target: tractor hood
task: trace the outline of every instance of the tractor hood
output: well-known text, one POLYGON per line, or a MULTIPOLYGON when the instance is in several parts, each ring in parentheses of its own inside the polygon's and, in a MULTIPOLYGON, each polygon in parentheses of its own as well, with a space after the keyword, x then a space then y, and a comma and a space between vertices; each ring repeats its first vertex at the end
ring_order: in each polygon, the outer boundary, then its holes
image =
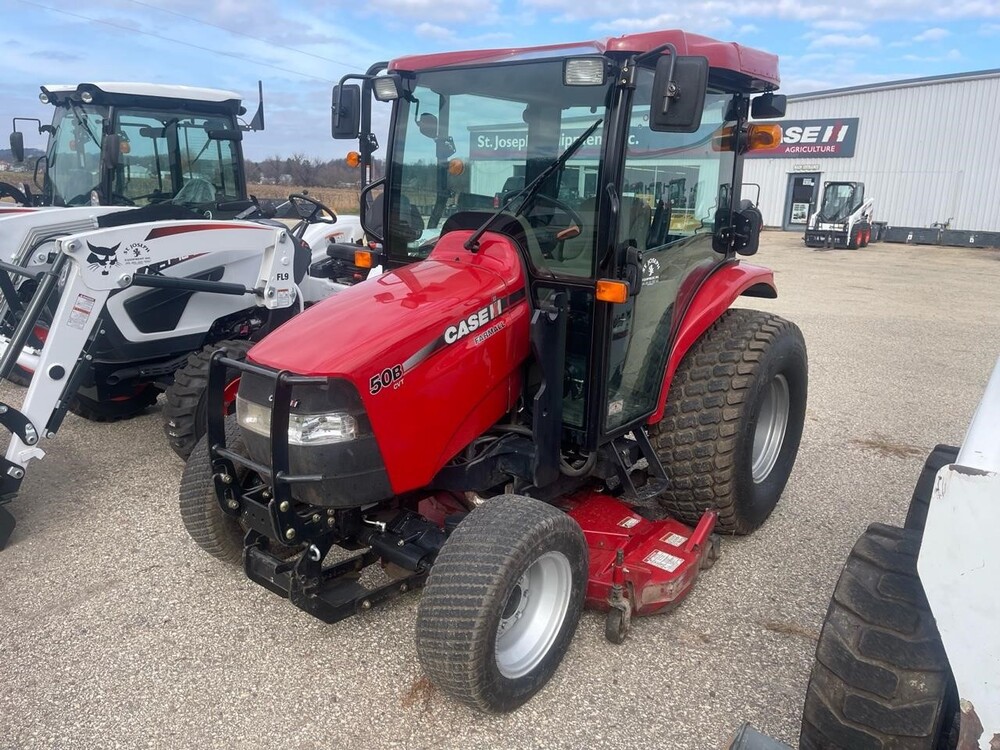
POLYGON ((337 376, 352 380, 363 394, 372 363, 404 363, 419 355, 422 359, 443 347, 453 344, 503 314, 508 307, 524 298, 524 282, 520 265, 506 238, 486 242, 476 255, 460 247, 469 232, 455 232, 438 242, 439 246, 426 260, 391 271, 347 289, 305 311, 277 329, 249 351, 249 358, 258 364, 303 375, 337 376))
MULTIPOLYGON (((427 485, 443 465, 512 409, 520 398, 522 366, 530 354, 530 314, 521 259, 510 239, 486 233, 477 254, 461 247, 470 232, 454 231, 441 238, 427 260, 394 270, 345 290, 290 320, 250 350, 248 358, 260 365, 301 375, 323 376, 349 381, 358 393, 381 459, 368 449, 363 467, 361 443, 364 438, 329 447, 323 455, 327 502, 350 503, 352 498, 370 500, 374 480, 367 474, 363 493, 351 477, 363 471, 385 472, 392 493, 398 494, 427 485)), ((317 449, 292 446, 291 462, 317 460, 317 449)))

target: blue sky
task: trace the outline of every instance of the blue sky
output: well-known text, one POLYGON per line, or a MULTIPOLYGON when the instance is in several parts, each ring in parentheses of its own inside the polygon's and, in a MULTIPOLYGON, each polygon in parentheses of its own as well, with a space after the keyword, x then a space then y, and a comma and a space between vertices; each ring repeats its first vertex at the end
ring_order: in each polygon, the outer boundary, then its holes
MULTIPOLYGON (((889 80, 1000 67, 1000 0, 807 0, 746 0, 736 3, 708 0, 674 4, 630 0, 188 0, 99 0, 87 4, 65 0, 0 0, 0 37, 3 71, 0 81, 0 119, 6 132, 12 116, 50 117, 51 112, 37 101, 39 84, 108 80, 145 81, 226 88, 242 93, 251 111, 256 104, 256 80, 264 80, 267 131, 248 135, 243 144, 248 158, 297 154, 326 160, 348 149, 329 137, 329 88, 343 73, 364 71, 372 62, 405 54, 469 48, 510 47, 605 38, 631 32, 675 27, 768 50, 781 57, 782 91, 792 93, 889 80)), ((42 144, 28 137, 26 146, 42 144)))

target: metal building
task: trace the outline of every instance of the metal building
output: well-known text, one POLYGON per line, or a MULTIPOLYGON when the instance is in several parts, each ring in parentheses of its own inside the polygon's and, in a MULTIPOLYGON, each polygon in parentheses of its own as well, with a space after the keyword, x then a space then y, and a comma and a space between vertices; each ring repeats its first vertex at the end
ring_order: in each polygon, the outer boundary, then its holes
POLYGON ((804 231, 807 215, 817 207, 822 183, 829 181, 864 182, 866 195, 874 199, 874 221, 888 222, 891 226, 925 227, 950 221, 950 228, 983 232, 1000 232, 1000 147, 997 143, 997 124, 1000 120, 1000 69, 875 84, 789 96, 787 114, 783 121, 783 142, 777 149, 746 159, 743 182, 760 185, 760 207, 767 226, 804 231))

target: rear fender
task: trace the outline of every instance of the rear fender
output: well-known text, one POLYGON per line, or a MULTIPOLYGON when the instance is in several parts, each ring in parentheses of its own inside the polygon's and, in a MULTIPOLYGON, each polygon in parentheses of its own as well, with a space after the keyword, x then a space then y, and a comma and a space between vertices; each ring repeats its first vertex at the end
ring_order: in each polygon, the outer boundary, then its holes
POLYGON ((735 262, 722 266, 706 279, 696 293, 685 313, 674 339, 674 343, 668 359, 657 408, 647 421, 650 425, 662 420, 672 377, 686 353, 701 336, 732 304, 740 296, 776 298, 777 294, 772 271, 766 268, 741 262, 735 262))

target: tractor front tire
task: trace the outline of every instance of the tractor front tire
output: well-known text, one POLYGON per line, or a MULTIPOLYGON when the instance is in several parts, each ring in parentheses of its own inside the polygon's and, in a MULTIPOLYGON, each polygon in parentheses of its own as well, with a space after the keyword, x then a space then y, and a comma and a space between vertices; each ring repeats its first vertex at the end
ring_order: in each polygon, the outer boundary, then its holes
POLYGON ((134 395, 115 399, 103 400, 97 400, 78 394, 74 396, 69 405, 69 411, 91 422, 112 422, 124 420, 137 416, 156 403, 160 391, 150 383, 139 388, 134 395))
POLYGON ((566 514, 538 500, 518 495, 504 495, 491 499, 469 514, 456 528, 439 553, 418 606, 415 640, 419 659, 431 682, 452 698, 485 712, 507 712, 519 707, 543 687, 555 672, 571 641, 581 613, 588 576, 588 550, 581 528, 566 514))
POLYGON ((819 640, 805 701, 799 747, 803 750, 894 748, 901 750, 934 750, 955 745, 943 741, 955 732, 958 712, 957 695, 946 655, 916 569, 921 533, 873 523, 857 541, 847 560, 833 594, 819 640))
MULTIPOLYGON (((238 520, 224 513, 218 504, 207 434, 196 443, 185 465, 180 484, 179 501, 181 519, 190 537, 206 552, 224 562, 235 565, 241 562, 243 553, 245 532, 238 520)), ((235 418, 227 418, 225 423, 226 445, 236 452, 244 452, 243 441, 235 418)))
MULTIPOLYGON (((173 383, 165 390, 165 403, 163 411, 164 431, 171 447, 179 457, 186 460, 196 444, 207 431, 207 402, 208 375, 212 354, 219 349, 225 348, 230 358, 243 361, 254 342, 244 340, 226 340, 206 347, 189 355, 186 364, 175 372, 173 383)), ((226 383, 239 375, 233 371, 227 373, 226 383)))
POLYGON ((694 526, 706 510, 715 510, 719 516, 716 531, 726 534, 749 534, 770 516, 786 484, 794 464, 804 424, 808 374, 807 354, 802 334, 795 324, 773 314, 743 309, 731 309, 725 312, 686 353, 670 384, 664 418, 650 428, 650 436, 671 484, 658 498, 662 506, 677 519, 694 526))

